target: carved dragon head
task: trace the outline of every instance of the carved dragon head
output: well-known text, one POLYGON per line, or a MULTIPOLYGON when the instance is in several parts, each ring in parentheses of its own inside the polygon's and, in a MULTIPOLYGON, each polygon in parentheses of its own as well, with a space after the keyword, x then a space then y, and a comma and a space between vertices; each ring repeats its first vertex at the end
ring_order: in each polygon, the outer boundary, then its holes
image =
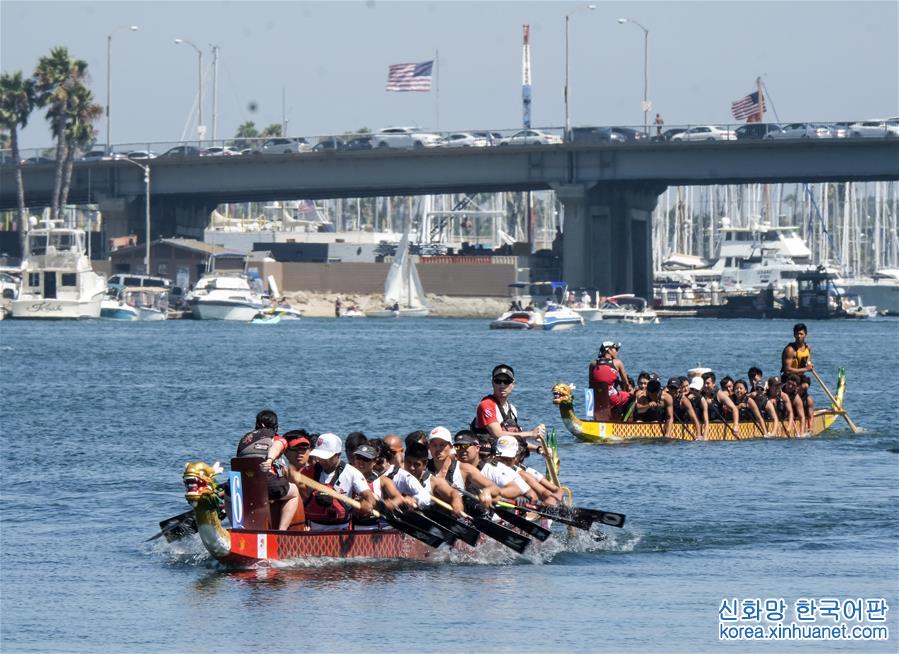
POLYGON ((574 389, 574 385, 562 383, 555 384, 552 389, 553 397, 553 403, 557 405, 573 405, 572 390, 574 389))
POLYGON ((185 499, 192 505, 204 500, 216 502, 219 495, 219 491, 215 476, 223 470, 217 462, 211 466, 203 462, 187 462, 182 478, 185 489, 185 499))

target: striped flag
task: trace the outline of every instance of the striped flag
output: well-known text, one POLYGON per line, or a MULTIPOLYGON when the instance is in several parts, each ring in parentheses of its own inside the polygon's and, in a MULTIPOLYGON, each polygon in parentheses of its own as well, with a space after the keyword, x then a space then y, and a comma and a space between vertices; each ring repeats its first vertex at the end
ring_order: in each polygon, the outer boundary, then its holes
POLYGON ((432 60, 427 62, 390 65, 386 90, 391 91, 431 91, 431 79, 434 61, 432 60))
POLYGON ((732 103, 731 109, 733 117, 737 120, 743 120, 760 115, 763 111, 763 102, 758 91, 756 91, 732 103))

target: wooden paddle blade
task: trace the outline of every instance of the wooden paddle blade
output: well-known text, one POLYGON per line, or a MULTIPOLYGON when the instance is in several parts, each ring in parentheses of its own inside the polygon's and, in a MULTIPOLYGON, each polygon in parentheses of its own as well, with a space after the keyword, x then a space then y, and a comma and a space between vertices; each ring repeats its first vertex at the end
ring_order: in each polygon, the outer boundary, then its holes
POLYGON ((416 527, 406 522, 389 512, 383 512, 382 515, 392 527, 412 537, 417 539, 434 548, 438 547, 444 542, 443 538, 416 527))
POLYGON ((193 509, 164 520, 159 523, 161 531, 146 541, 152 541, 164 535, 168 542, 173 542, 198 531, 197 525, 193 509))
POLYGON ((472 547, 476 546, 480 538, 480 532, 474 528, 469 526, 458 520, 453 516, 434 507, 430 507, 422 510, 425 515, 450 531, 461 540, 472 547))
POLYGON ((502 508, 496 508, 495 511, 504 521, 508 522, 519 529, 529 534, 538 540, 542 542, 548 539, 552 532, 549 530, 519 515, 514 511, 502 508))
POLYGON ((472 515, 471 519, 476 528, 489 537, 499 542, 520 554, 524 551, 531 542, 529 538, 490 520, 490 519, 472 515))

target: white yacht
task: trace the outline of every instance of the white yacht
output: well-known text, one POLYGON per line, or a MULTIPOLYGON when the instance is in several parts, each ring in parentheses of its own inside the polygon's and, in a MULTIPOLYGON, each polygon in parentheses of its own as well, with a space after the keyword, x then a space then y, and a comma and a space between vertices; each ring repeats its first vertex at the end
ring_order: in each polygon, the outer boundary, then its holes
POLYGON ((205 320, 231 320, 248 322, 267 306, 260 294, 252 287, 248 276, 241 272, 213 272, 203 276, 186 298, 188 304, 195 318, 205 320))
POLYGON ((611 321, 626 322, 636 324, 658 324, 660 320, 655 310, 650 307, 646 299, 630 294, 622 294, 605 298, 598 310, 603 321, 611 321))
POLYGON ((12 317, 34 319, 62 319, 99 318, 102 300, 107 290, 106 278, 93 271, 85 247, 85 231, 77 229, 48 226, 30 230, 27 235, 22 270, 22 282, 19 294, 11 304, 12 317))
POLYGON ((101 303, 101 318, 130 321, 156 321, 167 320, 169 289, 161 287, 132 287, 116 288, 110 287, 110 293, 101 303))
POLYGON ((659 278, 667 278, 672 281, 691 283, 708 283, 717 282, 722 290, 729 291, 766 289, 770 284, 776 289, 781 289, 795 280, 797 275, 811 267, 811 252, 794 227, 775 227, 768 225, 759 225, 748 227, 729 227, 729 220, 725 218, 722 222, 717 258, 710 266, 698 265, 701 261, 694 257, 674 255, 666 260, 659 278))

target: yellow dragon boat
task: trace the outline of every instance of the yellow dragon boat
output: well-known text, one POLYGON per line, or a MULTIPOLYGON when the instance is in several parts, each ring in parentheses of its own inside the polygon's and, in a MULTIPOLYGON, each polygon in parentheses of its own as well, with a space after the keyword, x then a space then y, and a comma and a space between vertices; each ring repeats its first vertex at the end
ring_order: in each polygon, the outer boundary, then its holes
MULTIPOLYGON (((582 420, 575 413, 572 395, 573 385, 560 383, 552 387, 553 403, 558 405, 561 417, 567 429, 580 441, 598 443, 616 443, 638 440, 697 440, 693 425, 675 423, 668 435, 664 434, 664 424, 660 422, 625 422, 582 420)), ((767 437, 753 421, 739 422, 736 432, 730 422, 711 421, 707 441, 726 441, 759 439, 767 437)), ((844 370, 840 367, 836 393, 829 409, 816 410, 811 422, 810 436, 817 436, 829 428, 839 416, 844 415, 843 404, 846 383, 844 370)), ((771 438, 791 438, 783 424, 781 430, 771 438)), ((774 433, 774 422, 766 424, 766 433, 774 433)))

